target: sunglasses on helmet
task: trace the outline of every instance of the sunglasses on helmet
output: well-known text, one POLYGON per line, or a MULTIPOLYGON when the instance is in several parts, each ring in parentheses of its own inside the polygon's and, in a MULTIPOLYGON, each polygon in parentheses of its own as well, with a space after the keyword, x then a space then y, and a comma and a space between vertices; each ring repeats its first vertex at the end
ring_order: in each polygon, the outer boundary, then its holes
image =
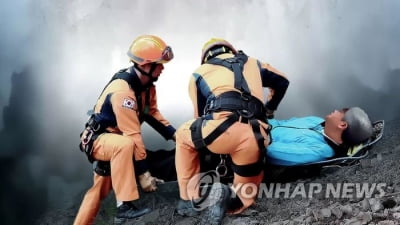
POLYGON ((174 55, 170 46, 167 46, 163 51, 161 56, 159 60, 158 59, 158 63, 162 63, 167 62, 173 59, 174 55))

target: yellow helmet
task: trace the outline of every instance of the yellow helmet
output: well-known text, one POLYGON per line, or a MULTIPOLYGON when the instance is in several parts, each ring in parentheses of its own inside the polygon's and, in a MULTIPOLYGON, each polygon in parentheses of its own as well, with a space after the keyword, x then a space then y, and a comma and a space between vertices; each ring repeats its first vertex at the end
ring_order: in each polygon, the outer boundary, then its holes
POLYGON ((132 43, 127 53, 127 54, 133 62, 139 65, 143 65, 149 63, 166 63, 173 59, 174 56, 171 47, 167 46, 165 42, 160 38, 156 36, 152 35, 143 35, 136 38, 132 43))
POLYGON ((237 52, 237 50, 227 41, 221 38, 212 38, 204 44, 202 50, 201 60, 201 64, 202 64, 206 61, 207 61, 210 56, 214 56, 217 54, 218 54, 231 51, 234 54, 238 53, 237 52), (209 51, 212 50, 215 46, 220 46, 222 47, 219 51, 215 52, 213 51, 209 51))

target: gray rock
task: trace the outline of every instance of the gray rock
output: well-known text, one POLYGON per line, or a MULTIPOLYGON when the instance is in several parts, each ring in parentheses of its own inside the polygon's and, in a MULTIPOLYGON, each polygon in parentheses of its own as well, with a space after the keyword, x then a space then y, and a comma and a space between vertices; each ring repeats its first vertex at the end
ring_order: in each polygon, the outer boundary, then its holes
POLYGON ((300 224, 304 223, 305 217, 306 216, 298 216, 300 217, 293 218, 292 221, 296 224, 300 224))
POLYGON ((371 210, 370 209, 370 204, 368 200, 369 199, 364 198, 366 199, 364 199, 360 202, 362 210, 365 211, 371 210))
POLYGON ((394 187, 392 186, 387 186, 385 190, 386 193, 393 193, 394 191, 394 187))
POLYGON ((362 223, 360 224, 366 224, 372 220, 372 216, 370 212, 361 212, 357 215, 357 219, 362 223))
POLYGON ((314 217, 312 216, 308 216, 305 220, 304 222, 307 224, 311 224, 312 222, 316 222, 314 217))
POLYGON ((395 225, 396 223, 394 221, 390 220, 385 220, 383 221, 379 221, 377 225, 395 225))
POLYGON ((351 215, 353 214, 353 209, 351 205, 343 205, 345 206, 341 206, 340 209, 344 214, 351 215))
POLYGON ((391 210, 394 212, 400 212, 400 206, 398 206, 394 208, 391 210))
POLYGON ((320 215, 320 211, 318 210, 312 210, 312 214, 316 221, 317 221, 322 218, 322 215, 320 215))
POLYGON ((342 218, 343 214, 343 212, 339 207, 335 207, 331 209, 332 213, 335 217, 339 219, 342 218))
POLYGON ((393 218, 400 220, 400 212, 395 212, 397 213, 393 213, 393 218))
POLYGON ((312 211, 314 211, 310 208, 307 208, 306 211, 306 216, 312 216, 313 215, 312 211))
POLYGON ((388 217, 389 211, 388 209, 384 209, 383 213, 386 217, 387 215, 388 217))
POLYGON ((329 218, 332 214, 331 209, 327 208, 323 208, 325 209, 321 209, 321 215, 324 217, 329 218))
POLYGON ((380 201, 374 198, 370 198, 372 199, 369 199, 369 203, 371 207, 372 212, 377 212, 382 209, 383 209, 383 206, 380 201))
POLYGON ((388 214, 382 213, 372 213, 372 215, 373 219, 378 220, 383 220, 387 218, 388 216, 388 214))

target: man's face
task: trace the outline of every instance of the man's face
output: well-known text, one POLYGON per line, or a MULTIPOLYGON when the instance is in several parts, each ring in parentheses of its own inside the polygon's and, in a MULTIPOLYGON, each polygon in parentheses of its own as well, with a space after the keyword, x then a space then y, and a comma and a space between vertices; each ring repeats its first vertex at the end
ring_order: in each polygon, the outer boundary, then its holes
POLYGON ((142 66, 142 68, 146 73, 150 73, 151 70, 154 65, 156 66, 154 68, 150 75, 151 76, 151 80, 149 76, 144 76, 144 82, 149 85, 152 85, 152 83, 157 81, 159 76, 160 76, 164 68, 164 65, 162 64, 156 63, 158 64, 153 64, 149 63, 142 66))
POLYGON ((162 64, 156 64, 156 67, 151 75, 152 76, 152 80, 153 82, 157 81, 159 76, 160 76, 164 68, 164 65, 162 64))
POLYGON ((149 73, 153 65, 156 65, 154 69, 150 75, 152 79, 148 81, 151 82, 156 82, 161 74, 164 68, 164 65, 159 63, 153 64, 149 63, 149 64, 144 65, 144 71, 148 73, 149 73))
POLYGON ((342 109, 340 110, 335 110, 329 114, 325 117, 325 129, 336 130, 342 130, 341 128, 347 124, 343 119, 346 111, 348 110, 346 109, 342 109))

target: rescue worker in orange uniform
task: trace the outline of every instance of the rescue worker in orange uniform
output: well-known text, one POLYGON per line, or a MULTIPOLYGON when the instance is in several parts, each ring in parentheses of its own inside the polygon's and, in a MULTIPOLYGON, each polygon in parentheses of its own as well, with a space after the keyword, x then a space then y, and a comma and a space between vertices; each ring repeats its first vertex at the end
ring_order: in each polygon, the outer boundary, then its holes
POLYGON ((74 222, 75 225, 82 225, 93 224, 100 206, 101 200, 105 198, 113 188, 117 202, 117 209, 115 217, 115 223, 121 223, 128 219, 135 218, 150 212, 149 208, 137 208, 133 203, 139 196, 135 174, 138 175, 138 180, 144 192, 149 192, 157 190, 156 183, 161 181, 150 174, 146 161, 146 151, 141 132, 141 123, 145 121, 161 134, 166 139, 175 139, 175 129, 162 115, 159 111, 157 105, 156 89, 153 82, 157 81, 164 67, 164 63, 169 62, 173 57, 172 49, 159 37, 151 35, 143 35, 136 38, 131 45, 127 53, 133 65, 116 73, 102 91, 94 108, 94 113, 86 124, 86 128, 81 136, 81 150, 87 153, 89 161, 109 161, 110 169, 110 177, 94 173, 94 183, 85 196, 74 222))
POLYGON ((189 84, 189 94, 194 106, 194 119, 183 124, 178 130, 176 136, 176 165, 180 196, 180 200, 176 208, 177 213, 184 216, 196 215, 199 201, 202 197, 199 192, 199 182, 191 180, 200 172, 199 153, 203 151, 210 151, 217 154, 230 155, 233 163, 234 178, 233 183, 234 189, 224 185, 220 186, 220 198, 208 211, 202 218, 202 224, 220 224, 226 211, 233 213, 239 213, 254 203, 256 195, 250 196, 242 194, 247 190, 241 190, 240 185, 251 183, 256 185, 257 190, 263 178, 264 149, 269 143, 269 127, 266 123, 267 116, 271 117, 286 93, 289 83, 283 74, 268 64, 248 56, 241 51, 237 51, 229 42, 223 39, 213 38, 202 47, 201 66, 194 71, 189 84), (264 105, 263 87, 267 87, 273 90, 270 100, 264 105), (236 198, 230 198, 232 189, 236 192, 236 198))

